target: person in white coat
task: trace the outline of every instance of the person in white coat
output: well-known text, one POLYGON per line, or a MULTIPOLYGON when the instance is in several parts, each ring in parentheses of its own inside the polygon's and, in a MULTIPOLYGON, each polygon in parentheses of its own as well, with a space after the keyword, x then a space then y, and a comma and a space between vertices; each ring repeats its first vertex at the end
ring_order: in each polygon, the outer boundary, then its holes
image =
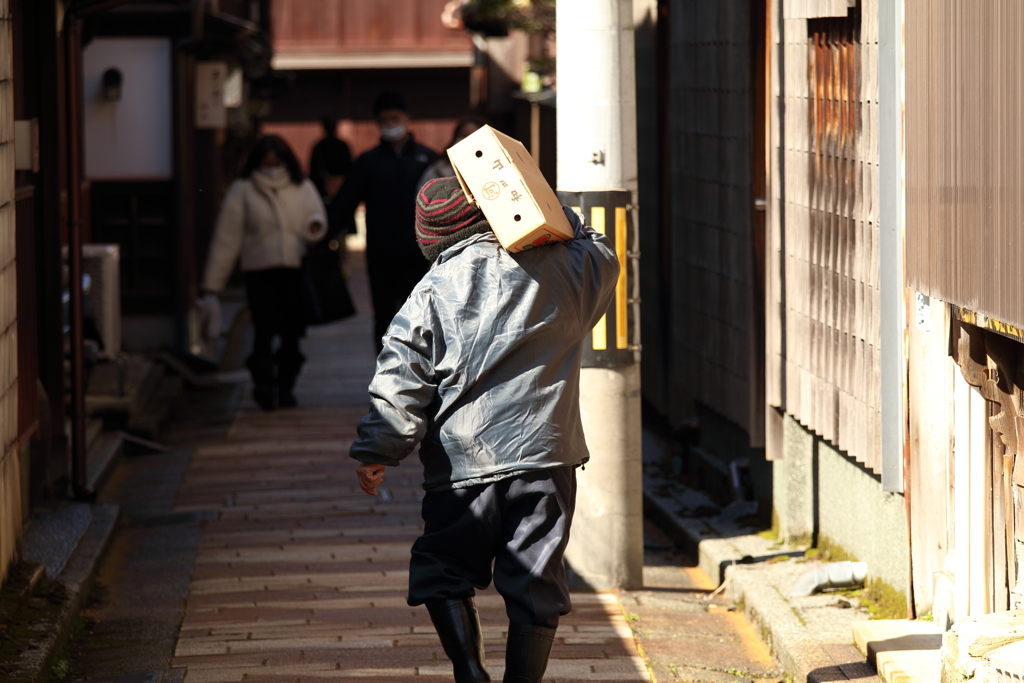
POLYGON ((311 181, 305 177, 294 153, 283 139, 275 135, 266 135, 258 141, 249 156, 237 181, 232 185, 224 199, 209 250, 203 283, 204 294, 217 294, 223 290, 239 258, 255 333, 253 351, 246 361, 254 382, 254 398, 263 410, 295 406, 294 387, 304 360, 300 347, 308 317, 308 293, 302 271, 302 260, 308 244, 318 241, 326 234, 326 212, 319 193, 311 181), (279 339, 278 350, 273 352, 274 337, 279 339))

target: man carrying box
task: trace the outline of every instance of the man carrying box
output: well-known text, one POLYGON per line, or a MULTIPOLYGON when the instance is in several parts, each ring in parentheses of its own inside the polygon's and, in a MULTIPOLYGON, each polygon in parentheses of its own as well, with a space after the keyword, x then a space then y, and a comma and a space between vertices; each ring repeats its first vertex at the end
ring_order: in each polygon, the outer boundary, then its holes
POLYGON ((513 255, 503 249, 480 210, 469 202, 456 178, 442 178, 426 184, 417 197, 416 233, 422 252, 433 265, 388 328, 370 391, 372 407, 360 425, 349 455, 362 463, 357 469, 361 489, 375 496, 386 466, 396 466, 419 444, 427 492, 422 503, 425 531, 412 547, 408 604, 426 605, 459 683, 488 682, 480 625, 473 594, 493 581, 505 601, 509 622, 504 683, 539 683, 544 673, 560 616, 569 612, 570 602, 563 560, 575 503, 575 468, 589 459, 579 413, 579 376, 583 340, 609 306, 618 276, 619 262, 607 238, 584 226, 574 211, 564 208, 575 238, 513 255))

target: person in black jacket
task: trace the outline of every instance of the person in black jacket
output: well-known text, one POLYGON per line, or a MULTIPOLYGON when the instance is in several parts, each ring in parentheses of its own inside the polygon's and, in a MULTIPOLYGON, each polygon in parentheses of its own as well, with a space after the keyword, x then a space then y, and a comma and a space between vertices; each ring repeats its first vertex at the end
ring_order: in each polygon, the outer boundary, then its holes
POLYGON ((326 115, 320 120, 325 135, 312 149, 310 160, 310 178, 320 193, 325 202, 329 201, 338 191, 350 169, 352 161, 349 145, 337 137, 337 121, 332 115, 326 115))
POLYGON ((424 258, 433 265, 391 323, 370 389, 371 405, 348 455, 360 463, 356 470, 361 489, 374 496, 387 468, 400 465, 418 446, 424 474, 423 532, 411 548, 408 605, 425 605, 453 667, 455 683, 491 682, 474 595, 493 581, 505 602, 508 620, 503 683, 541 683, 561 617, 572 609, 563 559, 575 508, 576 468, 589 460, 579 407, 581 354, 584 340, 608 308, 618 282, 619 262, 609 238, 585 227, 575 211, 564 209, 575 239, 512 254, 504 251, 482 212, 467 199, 456 177, 431 180, 417 195, 416 232, 424 258))
POLYGON ((398 93, 385 90, 375 101, 373 111, 381 132, 381 144, 360 156, 354 163, 343 185, 329 206, 329 220, 332 225, 345 225, 351 230, 354 211, 362 201, 366 205, 366 258, 375 318, 374 333, 377 352, 382 350, 382 340, 392 319, 430 265, 424 261, 417 243, 414 227, 418 179, 437 156, 433 150, 416 142, 408 128, 410 115, 404 98, 398 93))

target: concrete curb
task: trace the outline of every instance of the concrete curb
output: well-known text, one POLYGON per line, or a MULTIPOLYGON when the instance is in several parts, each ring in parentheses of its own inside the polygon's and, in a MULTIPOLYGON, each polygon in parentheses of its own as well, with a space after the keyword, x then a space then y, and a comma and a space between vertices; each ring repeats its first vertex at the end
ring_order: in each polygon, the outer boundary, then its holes
POLYGON ((728 596, 745 614, 761 635, 781 668, 797 683, 823 683, 827 681, 879 681, 878 676, 853 645, 852 623, 868 617, 858 610, 845 608, 836 596, 820 594, 806 598, 787 598, 792 583, 810 566, 802 562, 804 548, 778 545, 737 524, 709 518, 691 517, 680 513, 696 508, 691 498, 702 495, 677 484, 669 484, 654 477, 645 476, 644 513, 670 535, 679 546, 697 558, 699 567, 715 581, 728 583, 728 596), (800 563, 785 560, 799 557, 800 563))
POLYGON ((120 514, 120 506, 112 503, 93 504, 92 518, 87 529, 55 582, 63 586, 66 593, 66 598, 52 622, 36 624, 32 627, 40 632, 40 636, 32 648, 22 652, 17 662, 13 663, 8 680, 12 683, 42 683, 46 681, 55 659, 66 640, 95 580, 100 561, 110 542, 120 514))
POLYGON ((645 474, 644 481, 644 513, 669 534, 677 545, 697 559, 699 568, 720 584, 724 580, 726 569, 732 564, 749 564, 787 557, 803 557, 804 547, 781 545, 752 533, 750 528, 733 522, 724 522, 712 517, 694 517, 684 513, 714 504, 703 494, 673 482, 666 482, 645 474))

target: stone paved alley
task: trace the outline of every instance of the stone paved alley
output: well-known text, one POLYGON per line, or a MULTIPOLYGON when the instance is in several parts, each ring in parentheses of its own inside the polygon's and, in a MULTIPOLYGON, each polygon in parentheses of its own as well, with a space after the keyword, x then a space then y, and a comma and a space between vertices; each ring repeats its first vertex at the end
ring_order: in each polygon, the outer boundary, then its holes
MULTIPOLYGON (((122 524, 103 564, 78 637, 61 665, 65 682, 88 679, 124 683, 216 683, 234 681, 281 683, 355 679, 365 681, 451 680, 451 670, 424 609, 405 605, 409 549, 420 530, 421 470, 415 459, 388 471, 381 498, 370 498, 358 489, 347 451, 367 402, 365 389, 373 369, 369 307, 361 270, 355 269, 351 283, 361 314, 353 320, 312 331, 304 346, 309 359, 297 393, 302 408, 263 414, 250 402, 245 382, 187 395, 169 439, 179 450, 169 454, 129 458, 119 467, 103 497, 122 503, 122 524)), ((575 592, 573 613, 562 621, 546 681, 685 681, 781 681, 767 650, 743 616, 718 598, 708 600, 713 584, 649 524, 645 589, 631 592, 575 592)), ((490 671, 500 681, 506 620, 501 600, 492 587, 478 598, 490 671)))

